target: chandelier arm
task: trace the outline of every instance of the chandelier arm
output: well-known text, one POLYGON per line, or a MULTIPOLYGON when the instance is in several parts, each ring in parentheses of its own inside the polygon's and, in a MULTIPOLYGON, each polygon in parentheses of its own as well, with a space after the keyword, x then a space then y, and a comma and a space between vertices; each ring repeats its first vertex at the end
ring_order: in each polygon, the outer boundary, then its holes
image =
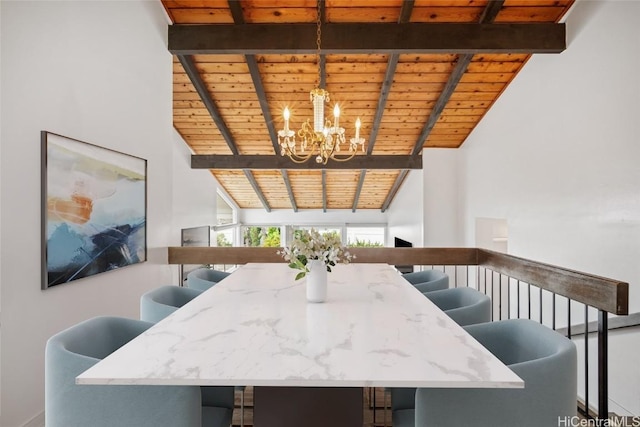
POLYGON ((313 155, 313 151, 311 151, 305 156, 301 156, 297 154, 290 150, 285 150, 285 154, 295 163, 305 163, 309 161, 309 160, 313 155))
POLYGON ((347 157, 344 157, 340 158, 335 156, 331 156, 331 159, 337 162, 345 162, 352 159, 356 154, 355 153, 355 152, 353 153, 347 157))

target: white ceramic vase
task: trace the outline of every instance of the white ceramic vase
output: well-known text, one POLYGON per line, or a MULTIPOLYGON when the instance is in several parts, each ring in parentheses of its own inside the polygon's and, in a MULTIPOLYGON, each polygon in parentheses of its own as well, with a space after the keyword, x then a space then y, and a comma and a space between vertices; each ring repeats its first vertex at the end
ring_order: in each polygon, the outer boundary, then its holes
POLYGON ((306 275, 306 296, 308 302, 319 303, 326 301, 327 291, 327 272, 325 264, 322 260, 310 260, 308 263, 309 271, 306 275))

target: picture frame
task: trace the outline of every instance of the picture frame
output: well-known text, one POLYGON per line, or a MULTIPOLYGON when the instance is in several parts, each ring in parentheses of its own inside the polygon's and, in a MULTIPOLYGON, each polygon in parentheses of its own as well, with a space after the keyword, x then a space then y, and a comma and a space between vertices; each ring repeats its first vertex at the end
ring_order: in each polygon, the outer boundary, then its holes
POLYGON ((41 218, 42 240, 42 290, 48 288, 147 261, 147 238, 146 227, 147 205, 147 160, 50 132, 41 130, 41 153, 42 213, 41 218))

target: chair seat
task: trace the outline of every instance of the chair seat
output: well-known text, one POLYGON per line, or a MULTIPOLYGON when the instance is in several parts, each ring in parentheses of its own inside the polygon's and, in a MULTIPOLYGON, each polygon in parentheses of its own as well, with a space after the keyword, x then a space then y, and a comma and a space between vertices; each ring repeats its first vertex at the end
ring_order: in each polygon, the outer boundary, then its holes
POLYGON ((217 407, 203 406, 202 411, 202 427, 219 426, 230 426, 232 422, 233 411, 232 409, 217 407))
POLYGON ((402 410, 393 411, 392 416, 392 423, 393 427, 415 427, 415 409, 404 409, 402 410))

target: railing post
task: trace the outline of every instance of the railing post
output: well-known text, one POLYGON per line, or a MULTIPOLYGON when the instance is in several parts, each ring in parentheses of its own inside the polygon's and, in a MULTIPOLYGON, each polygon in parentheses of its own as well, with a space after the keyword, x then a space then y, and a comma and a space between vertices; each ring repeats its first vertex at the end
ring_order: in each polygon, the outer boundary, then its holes
POLYGON ((598 419, 608 419, 608 312, 599 309, 598 316, 598 419))

